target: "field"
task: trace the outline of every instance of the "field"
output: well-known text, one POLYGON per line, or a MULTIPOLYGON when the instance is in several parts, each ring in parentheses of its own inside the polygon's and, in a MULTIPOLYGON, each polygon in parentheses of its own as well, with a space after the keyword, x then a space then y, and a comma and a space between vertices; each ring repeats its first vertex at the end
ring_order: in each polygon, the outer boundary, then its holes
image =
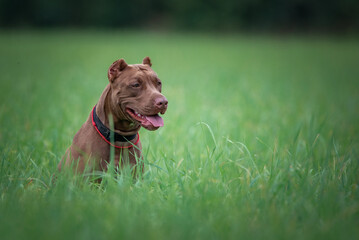
POLYGON ((0 239, 277 239, 359 239, 359 42, 357 38, 306 36, 268 36, 239 34, 219 36, 212 34, 139 32, 125 31, 9 31, 0 33, 0 162, 0 239), (108 82, 106 74, 109 66, 116 59, 125 58, 128 63, 140 63, 145 56, 150 56, 155 70, 163 82, 163 92, 169 100, 169 108, 164 117, 165 126, 156 132, 140 131, 146 164, 144 175, 133 180, 130 169, 126 166, 118 175, 111 171, 104 174, 101 186, 94 185, 85 178, 68 174, 59 175, 55 185, 51 180, 57 165, 76 132, 85 120, 108 82))

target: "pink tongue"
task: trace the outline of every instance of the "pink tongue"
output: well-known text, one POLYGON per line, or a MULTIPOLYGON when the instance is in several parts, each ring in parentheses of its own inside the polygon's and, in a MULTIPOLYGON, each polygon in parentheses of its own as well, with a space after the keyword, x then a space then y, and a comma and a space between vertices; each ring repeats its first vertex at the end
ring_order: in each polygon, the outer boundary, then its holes
POLYGON ((155 115, 151 116, 145 116, 146 119, 155 127, 160 127, 164 125, 163 119, 158 115, 155 115))

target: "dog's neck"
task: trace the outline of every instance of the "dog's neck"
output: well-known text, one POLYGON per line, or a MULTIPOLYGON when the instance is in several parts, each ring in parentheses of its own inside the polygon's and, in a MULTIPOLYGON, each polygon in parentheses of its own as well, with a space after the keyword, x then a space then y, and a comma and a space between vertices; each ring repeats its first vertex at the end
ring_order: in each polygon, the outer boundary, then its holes
POLYGON ((117 105, 113 104, 111 100, 111 88, 109 83, 101 95, 101 96, 97 104, 96 109, 96 113, 100 119, 105 125, 106 127, 110 128, 110 123, 109 118, 111 115, 113 119, 114 129, 116 133, 126 136, 135 134, 140 130, 140 125, 129 120, 126 116, 122 109, 117 105))

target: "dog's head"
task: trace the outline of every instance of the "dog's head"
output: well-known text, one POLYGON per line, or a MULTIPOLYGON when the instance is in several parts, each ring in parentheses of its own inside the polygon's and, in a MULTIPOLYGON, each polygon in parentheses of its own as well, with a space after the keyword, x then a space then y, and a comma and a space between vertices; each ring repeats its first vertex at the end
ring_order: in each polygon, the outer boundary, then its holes
POLYGON ((140 125, 149 130, 155 130, 162 126, 163 126, 163 120, 159 115, 159 113, 164 114, 167 109, 168 102, 165 96, 161 94, 162 88, 162 83, 155 72, 151 68, 152 64, 150 58, 146 56, 141 64, 128 65, 124 59, 116 60, 110 67, 108 71, 108 77, 111 87, 111 101, 114 105, 115 109, 119 107, 119 109, 126 119, 140 125))

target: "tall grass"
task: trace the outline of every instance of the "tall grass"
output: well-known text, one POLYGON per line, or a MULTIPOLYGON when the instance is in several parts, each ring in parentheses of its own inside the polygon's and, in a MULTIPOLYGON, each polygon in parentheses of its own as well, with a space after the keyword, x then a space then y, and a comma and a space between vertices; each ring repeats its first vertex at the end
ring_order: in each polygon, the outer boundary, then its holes
POLYGON ((267 37, 238 35, 217 37, 213 35, 123 32, 82 32, 58 31, 54 32, 1 32, 0 37, 0 121, 1 125, 0 138, 1 159, 0 166, 0 227, 1 239, 119 239, 123 238, 154 239, 357 239, 359 234, 358 146, 359 114, 358 77, 359 47, 357 39, 313 37, 267 37), (103 177, 101 185, 94 184, 86 178, 68 173, 59 174, 54 185, 53 178, 57 165, 75 134, 87 117, 107 83, 106 72, 109 65, 115 60, 122 57, 129 63, 140 63, 145 56, 150 56, 155 70, 164 83, 163 92, 169 100, 169 109, 164 116, 165 126, 156 132, 141 131, 145 168, 143 176, 133 180, 129 166, 117 173, 111 168, 103 177))

